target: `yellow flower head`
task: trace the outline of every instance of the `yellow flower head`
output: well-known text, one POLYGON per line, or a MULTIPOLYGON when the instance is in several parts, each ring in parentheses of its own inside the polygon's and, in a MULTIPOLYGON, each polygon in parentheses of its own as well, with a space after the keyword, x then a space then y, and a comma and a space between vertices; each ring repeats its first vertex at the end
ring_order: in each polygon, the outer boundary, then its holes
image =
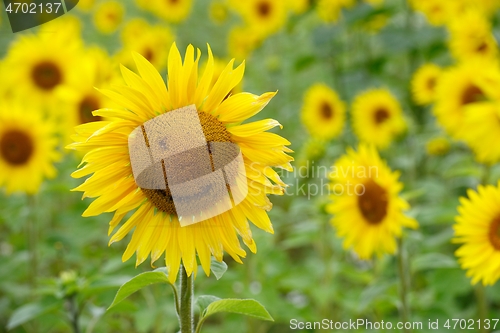
POLYGON ((57 143, 54 126, 50 122, 43 118, 39 109, 28 106, 15 99, 10 99, 0 102, 0 187, 4 187, 7 193, 20 192, 35 194, 39 189, 44 178, 52 178, 57 174, 53 163, 60 159, 60 154, 56 151, 57 143))
POLYGON ((253 33, 253 30, 248 27, 244 27, 236 26, 231 29, 229 33, 228 40, 228 52, 230 56, 236 59, 241 60, 247 58, 251 53, 258 45, 260 41, 258 37, 253 33))
POLYGON ((444 137, 438 137, 432 139, 426 143, 426 150, 429 155, 439 156, 440 155, 445 155, 450 149, 450 143, 448 139, 444 137))
POLYGON ((340 135, 342 131, 345 121, 345 103, 339 97, 336 92, 324 84, 318 83, 309 88, 305 95, 301 115, 302 121, 308 130, 311 136, 321 139, 331 139, 340 135))
POLYGON ((492 185, 484 186, 480 185, 477 192, 469 189, 467 193, 468 198, 460 197, 460 205, 458 208, 459 215, 455 218, 456 224, 454 225, 455 235, 453 242, 462 245, 455 253, 462 268, 467 271, 467 276, 472 278, 472 283, 475 284, 481 282, 485 285, 493 285, 500 277, 500 182, 496 187, 492 185))
POLYGON ((215 0, 210 3, 209 13, 212 21, 217 24, 221 24, 227 21, 229 14, 229 6, 225 1, 221 0, 215 0))
POLYGON ((309 0, 289 0, 287 3, 292 12, 296 14, 301 14, 305 12, 309 9, 311 5, 311 1, 309 0))
POLYGON ((193 3, 193 0, 151 0, 150 9, 152 12, 165 20, 172 23, 179 23, 184 21, 189 15, 191 11, 193 3))
POLYGON ((420 67, 415 73, 411 82, 412 94, 415 102, 420 105, 426 105, 430 104, 434 102, 436 97, 436 88, 439 77, 442 71, 440 67, 432 63, 428 63, 420 67))
POLYGON ((464 108, 470 106, 492 100, 498 100, 500 88, 500 70, 495 62, 485 61, 480 61, 476 59, 476 61, 469 61, 444 71, 439 80, 436 89, 436 102, 433 110, 440 125, 443 126, 449 135, 456 139, 461 139, 463 132, 468 130, 468 126, 464 121, 464 108))
POLYGON ((344 249, 352 248, 361 259, 369 259, 375 254, 380 255, 384 253, 394 254, 397 250, 396 237, 401 237, 403 227, 417 228, 418 224, 415 220, 404 215, 404 211, 410 208, 408 203, 398 196, 404 185, 398 181, 399 172, 392 172, 385 162, 381 159, 373 146, 361 144, 357 152, 349 147, 346 154, 336 161, 330 174, 331 183, 330 190, 332 203, 327 206, 327 211, 333 215, 331 222, 336 231, 338 237, 344 238, 344 249))
POLYGON ((439 26, 447 23, 457 15, 463 11, 463 5, 462 1, 456 0, 451 1, 433 0, 409 0, 410 4, 414 9, 423 13, 431 25, 439 26))
POLYGON ((242 5, 240 11, 249 29, 261 39, 263 39, 279 30, 283 26, 286 21, 287 11, 287 7, 284 0, 247 0, 242 5))
POLYGON ((355 98, 352 108, 352 120, 353 128, 360 141, 373 144, 380 149, 387 148, 395 138, 397 136, 406 130, 406 125, 400 105, 394 96, 386 89, 373 89, 360 94, 355 98))
POLYGON ((498 55, 498 45, 492 33, 490 23, 486 17, 478 11, 467 11, 467 12, 454 18, 449 25, 450 37, 449 45, 451 52, 458 61, 466 61, 473 57, 494 58, 498 55))
MULTIPOLYGON (((210 48, 208 64, 202 74, 198 76, 199 49, 196 56, 193 46, 188 46, 183 60, 175 44, 171 47, 168 62, 168 81, 166 85, 154 67, 140 55, 134 55, 139 75, 122 66, 122 73, 127 86, 118 87, 116 91, 100 90, 123 108, 121 109, 101 109, 93 114, 114 119, 77 126, 76 142, 69 147, 85 152, 84 165, 72 175, 77 178, 91 176, 75 190, 84 191, 84 197, 97 198, 82 215, 93 216, 108 212, 115 212, 109 230, 110 235, 130 211, 135 211, 111 237, 110 244, 121 240, 132 231, 132 237, 123 256, 124 261, 136 254, 136 265, 142 263, 150 254, 152 263, 165 254, 165 261, 170 273, 168 278, 174 282, 182 260, 188 275, 197 272, 197 256, 205 273, 209 275, 211 255, 221 262, 224 250, 239 263, 246 254, 240 244, 238 234, 252 253, 256 250, 248 220, 261 229, 273 233, 267 212, 272 206, 266 194, 283 194, 284 184, 270 165, 291 170, 288 141, 276 134, 265 132, 281 124, 271 119, 241 124, 246 120, 261 111, 276 94, 268 93, 259 96, 248 93, 228 94, 243 78, 244 63, 233 70, 234 60, 230 61, 214 86, 210 88, 213 75, 213 58, 210 48), (245 169, 227 175, 234 201, 243 177, 247 184, 247 195, 238 197, 242 201, 230 209, 192 225, 190 220, 204 216, 205 210, 196 215, 178 215, 179 202, 173 198, 180 196, 181 203, 196 194, 211 193, 213 188, 191 186, 179 194, 176 175, 166 171, 169 164, 176 163, 178 173, 204 171, 205 161, 186 154, 154 164, 164 170, 150 171, 162 175, 160 184, 145 185, 133 171, 132 163, 138 161, 134 147, 146 146, 178 148, 180 144, 192 143, 195 138, 176 142, 161 139, 162 135, 186 136, 185 132, 202 131, 206 142, 218 142, 233 149, 230 155, 234 153, 234 146, 239 147, 245 169), (198 125, 185 127, 186 118, 169 126, 150 131, 155 120, 182 116, 198 118, 198 125), (136 141, 142 136, 144 141, 136 141)), ((214 174, 220 152, 210 144, 205 152, 211 155, 207 176, 214 174)))
POLYGON ((104 34, 110 34, 116 31, 120 25, 123 21, 125 10, 123 4, 117 1, 107 1, 99 5, 96 10, 93 17, 94 24, 98 31, 104 34))

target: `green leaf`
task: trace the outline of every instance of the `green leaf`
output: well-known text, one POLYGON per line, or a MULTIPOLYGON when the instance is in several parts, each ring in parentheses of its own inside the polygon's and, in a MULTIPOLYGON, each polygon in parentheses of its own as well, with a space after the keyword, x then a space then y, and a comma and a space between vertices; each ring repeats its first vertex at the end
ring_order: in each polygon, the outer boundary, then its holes
POLYGON ((224 274, 227 270, 228 267, 226 263, 223 261, 220 262, 215 259, 212 256, 211 264, 211 268, 210 268, 217 280, 219 280, 224 274))
POLYGON ((60 306, 59 302, 55 301, 47 302, 42 301, 38 302, 26 304, 14 311, 7 324, 7 329, 10 330, 32 320, 37 317, 52 311, 56 310, 60 306))
POLYGON ((274 321, 274 320, 265 308, 260 303, 255 300, 251 299, 222 299, 209 304, 203 316, 203 320, 204 319, 214 314, 222 312, 235 313, 253 317, 263 320, 270 321, 274 321))
POLYGON ((132 294, 145 287, 154 284, 161 283, 165 283, 171 285, 168 279, 168 273, 165 267, 162 267, 150 272, 141 273, 122 285, 119 289, 111 305, 107 310, 109 310, 132 294))
POLYGON ((201 295, 197 297, 196 303, 200 309, 200 313, 203 313, 208 306, 212 303, 216 301, 220 300, 220 298, 215 296, 209 295, 201 295))
POLYGON ((412 272, 416 272, 424 270, 432 269, 449 268, 455 268, 459 266, 454 258, 444 254, 438 253, 427 253, 416 257, 413 259, 411 267, 412 268, 412 272))

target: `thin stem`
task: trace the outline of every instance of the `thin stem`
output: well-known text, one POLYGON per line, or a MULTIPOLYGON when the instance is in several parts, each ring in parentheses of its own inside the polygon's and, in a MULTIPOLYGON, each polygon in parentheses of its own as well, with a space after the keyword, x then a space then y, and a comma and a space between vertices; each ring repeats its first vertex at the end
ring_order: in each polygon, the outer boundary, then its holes
POLYGON ((80 333, 80 330, 78 322, 79 320, 79 311, 78 306, 76 300, 76 295, 71 295, 67 300, 68 308, 68 312, 69 318, 73 332, 74 333, 80 333))
POLYGON ((486 295, 484 286, 480 283, 475 287, 475 292, 478 309, 478 315, 480 320, 481 326, 480 332, 485 333, 489 332, 490 331, 483 326, 485 326, 484 324, 488 318, 488 311, 489 313, 488 305, 488 301, 486 295))
POLYGON ((179 274, 180 292, 179 304, 178 309, 179 309, 178 314, 180 326, 180 333, 194 333, 194 321, 193 306, 194 286, 193 275, 187 277, 187 273, 183 265, 181 265, 179 274))
MULTIPOLYGON (((406 277, 405 256, 402 237, 398 241, 399 248, 398 255, 398 266, 400 281, 400 290, 401 312, 402 322, 404 323, 408 322, 409 316, 409 309, 407 296, 408 290, 407 278, 406 277)), ((405 328, 404 332, 411 332, 411 330, 405 328)))
POLYGON ((27 245, 30 256, 29 277, 32 288, 36 288, 37 284, 38 270, 38 258, 37 254, 38 232, 36 217, 37 211, 36 198, 32 195, 28 195, 27 199, 29 210, 29 214, 27 224, 27 237, 28 243, 27 245))

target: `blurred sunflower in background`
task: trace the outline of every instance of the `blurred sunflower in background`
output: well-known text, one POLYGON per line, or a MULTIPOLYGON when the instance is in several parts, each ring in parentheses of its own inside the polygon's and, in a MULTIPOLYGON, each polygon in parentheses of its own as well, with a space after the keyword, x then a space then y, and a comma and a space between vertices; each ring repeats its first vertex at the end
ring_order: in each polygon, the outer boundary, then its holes
POLYGON ((161 18, 169 22, 174 23, 179 23, 183 21, 190 15, 192 8, 193 4, 193 0, 151 0, 151 2, 147 5, 151 12, 161 18))
POLYGON ((287 16, 287 7, 284 0, 248 0, 243 2, 239 10, 246 24, 253 34, 257 35, 259 39, 264 39, 268 36, 276 32, 285 24, 287 16))
POLYGON ((467 271, 466 275, 472 278, 473 285, 480 282, 485 285, 493 285, 500 277, 500 182, 496 187, 492 185, 479 185, 477 192, 471 189, 467 190, 467 198, 461 196, 458 210, 459 214, 455 219, 456 223, 453 227, 455 231, 455 237, 452 242, 462 245, 455 253, 462 268, 467 271))
POLYGON ((491 25, 486 17, 476 10, 470 10, 452 19, 449 25, 450 36, 449 45, 450 51, 457 60, 462 61, 467 61, 474 57, 495 58, 498 53, 498 46, 491 29, 491 25))
POLYGON ((356 4, 356 0, 319 0, 316 7, 316 11, 321 20, 322 20, 326 23, 333 23, 337 22, 341 15, 341 10, 344 8, 350 8, 356 4))
POLYGON ((56 127, 49 121, 43 118, 39 109, 27 106, 16 99, 7 99, 0 101, 0 187, 5 187, 7 194, 22 192, 29 194, 37 193, 44 179, 55 177, 56 169, 53 164, 61 158, 57 148, 56 127))
POLYGON ((437 137, 430 140, 426 143, 426 150, 427 154, 435 156, 439 156, 444 155, 450 150, 451 145, 449 140, 445 137, 437 137))
POLYGON ((66 30, 55 30, 51 32, 42 30, 37 34, 22 34, 10 45, 5 58, 5 68, 16 68, 15 72, 11 70, 5 77, 9 90, 19 96, 29 96, 33 103, 38 104, 44 108, 55 109, 58 99, 56 92, 59 87, 70 85, 78 81, 80 73, 78 65, 82 49, 82 45, 79 35, 74 35, 72 39, 68 39, 67 31, 72 29, 67 28, 66 30))
POLYGON ((287 3, 291 11, 296 14, 301 14, 307 11, 311 6, 311 1, 309 0, 289 0, 287 3))
POLYGON ((456 139, 462 139, 462 133, 468 130, 467 124, 464 121, 464 108, 473 105, 480 103, 484 103, 498 98, 498 92, 500 88, 500 71, 496 62, 480 60, 472 60, 447 69, 443 72, 436 88, 436 101, 433 111, 439 123, 446 131, 450 136, 456 139))
POLYGON ((98 5, 96 9, 94 14, 93 19, 94 24, 98 31, 104 34, 110 34, 115 32, 122 23, 124 18, 125 13, 125 9, 122 3, 115 1, 107 1, 98 5))
POLYGON ((127 85, 114 91, 102 90, 124 109, 101 109, 93 114, 98 116, 115 118, 114 120, 89 123, 77 127, 76 142, 68 147, 86 152, 83 162, 87 163, 72 175, 77 178, 94 174, 75 190, 84 192, 84 197, 96 197, 82 216, 93 216, 108 212, 115 212, 110 224, 110 234, 131 210, 136 210, 111 238, 110 244, 122 239, 134 229, 133 234, 122 259, 127 260, 135 253, 137 266, 150 256, 153 263, 164 253, 170 281, 174 282, 182 260, 188 276, 197 270, 197 255, 206 274, 210 274, 210 259, 212 255, 221 262, 224 250, 239 263, 246 253, 240 245, 238 234, 253 253, 257 249, 247 220, 262 229, 272 233, 273 229, 266 211, 272 206, 266 194, 283 194, 285 185, 271 166, 292 170, 290 163, 293 159, 287 153, 292 151, 287 146, 290 142, 279 136, 265 131, 280 125, 277 121, 270 119, 244 124, 240 123, 261 111, 276 93, 266 93, 260 96, 247 93, 239 93, 226 98, 228 94, 243 78, 244 63, 233 70, 233 61, 229 62, 214 87, 210 88, 214 69, 213 58, 210 48, 208 64, 199 79, 197 73, 200 51, 195 59, 194 48, 190 45, 186 51, 184 63, 175 44, 170 49, 168 64, 168 89, 155 68, 139 54, 135 56, 139 76, 122 66, 122 72, 127 85), (181 227, 169 190, 153 190, 140 188, 133 179, 128 143, 128 138, 134 129, 159 115, 189 105, 195 105, 207 141, 232 142, 239 146, 244 159, 248 182, 248 194, 241 203, 222 214, 201 222, 181 227))
POLYGON ((418 228, 418 223, 414 219, 404 215, 404 211, 410 208, 409 204, 403 199, 398 196, 404 185, 398 181, 399 173, 391 171, 387 165, 380 157, 373 145, 360 144, 357 151, 351 148, 347 148, 347 153, 336 161, 329 176, 331 181, 330 192, 331 203, 327 207, 327 211, 333 215, 331 222, 336 231, 337 236, 344 239, 343 245, 346 250, 352 248, 361 259, 371 259, 373 255, 394 254, 397 249, 396 237, 401 237, 403 227, 418 228))
POLYGON ((358 95, 355 99, 352 106, 352 123, 353 129, 360 141, 367 143, 373 144, 379 149, 384 149, 388 147, 395 138, 406 130, 406 124, 400 104, 388 89, 372 89, 358 95))
POLYGON ((251 28, 244 26, 235 26, 229 31, 228 38, 228 42, 227 47, 229 56, 234 58, 238 60, 242 60, 249 56, 254 49, 258 46, 261 41, 253 32, 251 28))
POLYGON ((345 114, 346 110, 345 103, 339 97, 336 92, 323 83, 317 83, 312 86, 306 91, 301 112, 301 119, 311 136, 320 139, 328 140, 336 137, 341 134, 345 121, 345 114))
POLYGON ((442 71, 440 67, 432 63, 428 63, 423 65, 415 72, 411 82, 411 88, 413 99, 418 105, 427 105, 431 104, 435 101, 436 95, 436 88, 439 77, 442 71))
POLYGON ((422 13, 430 24, 436 26, 444 25, 446 24, 464 10, 464 4, 462 0, 445 1, 439 0, 408 0, 413 9, 422 13))

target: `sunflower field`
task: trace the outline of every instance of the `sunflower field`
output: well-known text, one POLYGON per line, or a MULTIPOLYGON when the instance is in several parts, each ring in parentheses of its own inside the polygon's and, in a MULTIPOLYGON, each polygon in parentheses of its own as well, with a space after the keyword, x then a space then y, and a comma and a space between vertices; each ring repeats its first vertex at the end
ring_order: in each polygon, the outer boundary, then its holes
POLYGON ((27 333, 133 333, 436 332, 500 332, 500 0, 4 0, 0 15, 0 332, 27 333), (35 11, 45 24, 16 30, 12 15, 35 11))

